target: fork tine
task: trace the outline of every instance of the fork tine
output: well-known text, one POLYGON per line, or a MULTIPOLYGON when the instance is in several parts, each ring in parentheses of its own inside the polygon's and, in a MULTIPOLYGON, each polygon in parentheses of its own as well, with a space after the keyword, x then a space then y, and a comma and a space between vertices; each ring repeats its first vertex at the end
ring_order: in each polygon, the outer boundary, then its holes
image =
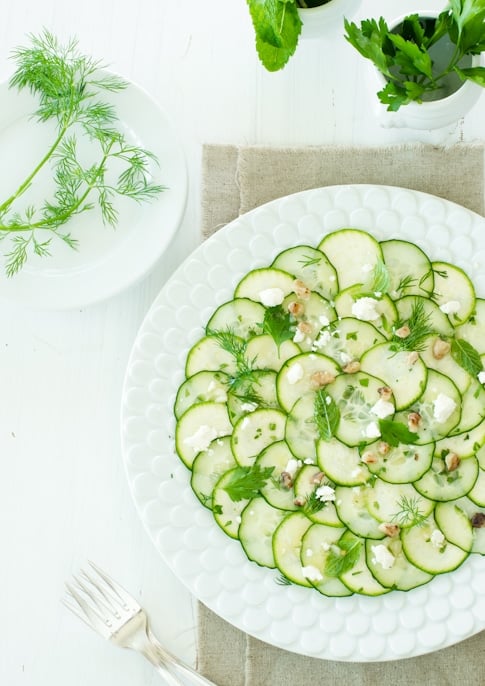
POLYGON ((139 609, 140 607, 138 603, 121 585, 116 582, 105 572, 99 568, 96 564, 91 561, 88 561, 90 566, 105 583, 116 595, 118 598, 124 605, 134 609, 139 609))
POLYGON ((65 605, 89 626, 93 628, 106 637, 110 635, 111 631, 111 624, 110 620, 104 617, 71 585, 66 582, 66 588, 74 603, 64 601, 65 605))

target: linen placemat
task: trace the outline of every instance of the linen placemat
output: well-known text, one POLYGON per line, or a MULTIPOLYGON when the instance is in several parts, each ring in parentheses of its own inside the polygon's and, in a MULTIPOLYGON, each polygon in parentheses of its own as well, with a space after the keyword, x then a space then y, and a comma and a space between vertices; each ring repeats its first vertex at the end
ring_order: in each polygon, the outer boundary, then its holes
MULTIPOLYGON (((204 239, 241 214, 269 201, 295 192, 323 186, 352 183, 372 183, 405 187, 430 193, 456 202, 480 214, 484 214, 484 146, 460 143, 449 147, 416 145, 364 148, 330 146, 297 148, 280 148, 256 146, 205 145, 202 156, 201 230, 204 239)), ((426 655, 406 659, 372 663, 339 662, 306 657, 273 647, 234 628, 200 603, 198 609, 198 670, 220 686, 304 686, 322 684, 329 686, 443 686, 485 686, 485 631, 448 648, 426 655)))

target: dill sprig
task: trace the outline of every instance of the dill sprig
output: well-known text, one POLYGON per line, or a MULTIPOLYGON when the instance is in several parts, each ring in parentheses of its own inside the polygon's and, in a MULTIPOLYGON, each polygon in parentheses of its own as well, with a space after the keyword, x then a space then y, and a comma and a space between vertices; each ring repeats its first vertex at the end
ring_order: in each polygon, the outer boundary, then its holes
POLYGON ((402 338, 393 333, 390 347, 393 352, 406 351, 411 351, 422 352, 426 347, 426 340, 435 332, 431 324, 431 315, 425 309, 423 300, 418 297, 416 297, 412 306, 411 312, 408 318, 397 321, 394 327, 394 331, 398 331, 402 327, 406 325, 409 327, 409 335, 402 338))
POLYGON ((318 497, 316 493, 317 489, 314 489, 306 498, 304 504, 302 508, 303 512, 307 515, 311 515, 315 514, 320 511, 326 506, 327 502, 318 497))
POLYGON ((150 166, 158 161, 152 153, 129 143, 117 127, 119 123, 115 107, 97 99, 102 92, 119 92, 128 85, 117 76, 103 72, 101 63, 79 52, 76 39, 72 39, 64 46, 46 29, 38 36, 30 35, 30 46, 16 48, 11 55, 17 67, 9 83, 11 88, 30 91, 37 99, 38 106, 33 115, 39 122, 55 121, 56 136, 42 158, 12 194, 0 204, 0 240, 9 239, 10 250, 5 253, 7 275, 12 276, 21 269, 31 253, 42 257, 50 255, 51 241, 56 237, 73 249, 78 248, 78 241, 61 228, 74 217, 98 206, 104 224, 114 227, 118 220, 118 211, 115 205, 116 198, 122 196, 140 202, 151 200, 163 190, 162 186, 152 183, 150 166), (51 168, 53 186, 52 195, 37 206, 30 205, 25 209, 17 209, 18 203, 44 168, 51 168), (89 140, 94 161, 87 165, 79 152, 79 141, 84 138, 89 140), (116 175, 112 167, 120 170, 116 175), (42 229, 42 239, 37 238, 42 229))
POLYGON ((255 367, 255 360, 249 360, 246 355, 247 341, 236 335, 232 329, 229 327, 223 330, 219 330, 207 329, 207 335, 213 337, 221 348, 233 356, 235 362, 236 370, 235 374, 229 376, 229 386, 228 390, 240 400, 248 402, 260 402, 257 398, 257 394, 254 390, 254 385, 258 383, 257 372, 258 371, 255 367))
POLYGON ((403 496, 398 500, 398 507, 401 509, 392 516, 392 521, 404 527, 420 526, 427 520, 427 515, 423 514, 419 508, 419 498, 403 496))

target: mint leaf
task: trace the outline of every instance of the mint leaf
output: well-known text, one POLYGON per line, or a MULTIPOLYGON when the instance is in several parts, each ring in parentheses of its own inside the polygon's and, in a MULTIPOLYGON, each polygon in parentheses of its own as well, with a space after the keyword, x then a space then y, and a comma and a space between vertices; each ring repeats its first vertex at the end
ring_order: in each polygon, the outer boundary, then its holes
POLYGON ((275 467, 267 467, 262 469, 258 464, 251 467, 244 467, 236 468, 231 476, 230 480, 224 487, 232 501, 237 502, 246 499, 250 499, 257 496, 273 473, 275 467))
POLYGON ((417 434, 410 431, 405 424, 394 420, 380 419, 379 422, 379 428, 382 440, 392 446, 397 447, 400 443, 407 444, 413 444, 417 442, 418 438, 417 434))
POLYGON ((302 23, 297 9, 296 0, 247 0, 256 37, 256 48, 261 62, 268 71, 276 71, 283 68, 289 59, 295 52, 301 30, 302 23))
POLYGON ((479 352, 468 342, 463 339, 453 339, 451 343, 451 354, 454 360, 473 377, 477 376, 479 372, 483 370, 483 366, 479 352))
POLYGON ((388 269, 384 262, 382 260, 378 260, 372 272, 372 279, 371 291, 374 293, 379 292, 383 294, 387 293, 389 289, 390 285, 390 277, 388 269))
POLYGON ((324 572, 326 576, 333 577, 337 577, 353 568, 360 556, 362 541, 354 535, 345 536, 338 542, 337 546, 333 546, 330 550, 326 560, 324 572))
POLYGON ((323 387, 317 391, 315 395, 314 406, 314 419, 320 438, 325 441, 330 441, 335 434, 340 421, 340 411, 336 403, 323 387))
POLYGON ((291 321, 290 314, 282 306, 278 305, 276 306, 266 308, 263 323, 263 332, 272 336, 273 339, 278 347, 286 340, 291 340, 294 335, 294 331, 291 327, 291 321))

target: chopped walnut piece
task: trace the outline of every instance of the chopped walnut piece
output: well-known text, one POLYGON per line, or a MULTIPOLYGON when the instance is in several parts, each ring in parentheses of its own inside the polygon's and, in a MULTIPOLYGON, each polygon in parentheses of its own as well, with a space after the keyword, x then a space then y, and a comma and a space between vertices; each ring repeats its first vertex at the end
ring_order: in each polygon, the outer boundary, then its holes
POLYGON ((310 323, 305 321, 302 321, 297 325, 297 329, 303 334, 310 334, 312 331, 312 327, 310 323))
POLYGON ((407 363, 411 365, 413 365, 418 361, 419 357, 419 355, 417 351, 410 351, 407 357, 407 363))
POLYGON ((434 358, 438 360, 443 359, 447 355, 448 355, 451 349, 451 344, 448 342, 438 337, 434 342, 432 348, 432 353, 434 358))
POLYGON ((409 326, 407 325, 403 325, 395 331, 395 335, 399 338, 403 339, 408 337, 410 335, 411 331, 409 326))
POLYGON ((305 497, 301 496, 299 496, 294 499, 294 505, 298 506, 296 507, 301 507, 305 505, 306 501, 305 497))
POLYGON ((412 432, 417 433, 418 430, 421 423, 421 416, 419 413, 415 412, 411 412, 408 416, 407 422, 408 424, 408 429, 412 432))
POLYGON ((309 299, 311 292, 310 288, 304 284, 304 282, 297 278, 293 283, 293 290, 295 294, 299 297, 303 299, 309 299))
POLYGON ((400 531, 400 527, 396 524, 386 522, 382 522, 378 527, 379 530, 386 534, 386 536, 393 537, 397 536, 398 535, 400 531))
POLYGON ((458 455, 453 452, 449 452, 444 459, 447 471, 449 472, 454 471, 459 467, 461 461, 458 455))
POLYGON ((387 386, 383 386, 378 388, 378 392, 381 399, 385 401, 389 401, 391 399, 392 395, 392 391, 390 387, 387 386))
POLYGON ((388 443, 384 441, 380 441, 377 447, 377 450, 380 455, 385 455, 389 453, 391 448, 391 447, 388 443))
POLYGON ((282 487, 288 489, 292 488, 293 484, 293 479, 290 473, 286 471, 282 471, 280 478, 282 487))
POLYGON ((343 371, 346 373, 351 374, 358 372, 361 368, 360 362, 356 360, 353 360, 347 364, 343 367, 343 371))
POLYGON ((288 305, 288 309, 289 313, 293 315, 295 317, 301 317, 304 313, 305 309, 303 305, 304 304, 299 303, 296 301, 291 301, 288 305))
POLYGON ((481 512, 476 512, 471 518, 471 524, 473 528, 484 528, 485 526, 485 514, 481 512))
POLYGON ((318 371, 313 373, 310 378, 311 385, 315 388, 319 388, 327 385, 331 383, 335 380, 335 375, 328 371, 318 371))
POLYGON ((377 462, 378 460, 377 455, 373 452, 369 450, 363 453, 361 457, 361 461, 366 464, 373 464, 377 462))
POLYGON ((321 484, 325 477, 325 475, 323 471, 319 471, 319 472, 315 474, 311 477, 310 482, 313 484, 321 484))

